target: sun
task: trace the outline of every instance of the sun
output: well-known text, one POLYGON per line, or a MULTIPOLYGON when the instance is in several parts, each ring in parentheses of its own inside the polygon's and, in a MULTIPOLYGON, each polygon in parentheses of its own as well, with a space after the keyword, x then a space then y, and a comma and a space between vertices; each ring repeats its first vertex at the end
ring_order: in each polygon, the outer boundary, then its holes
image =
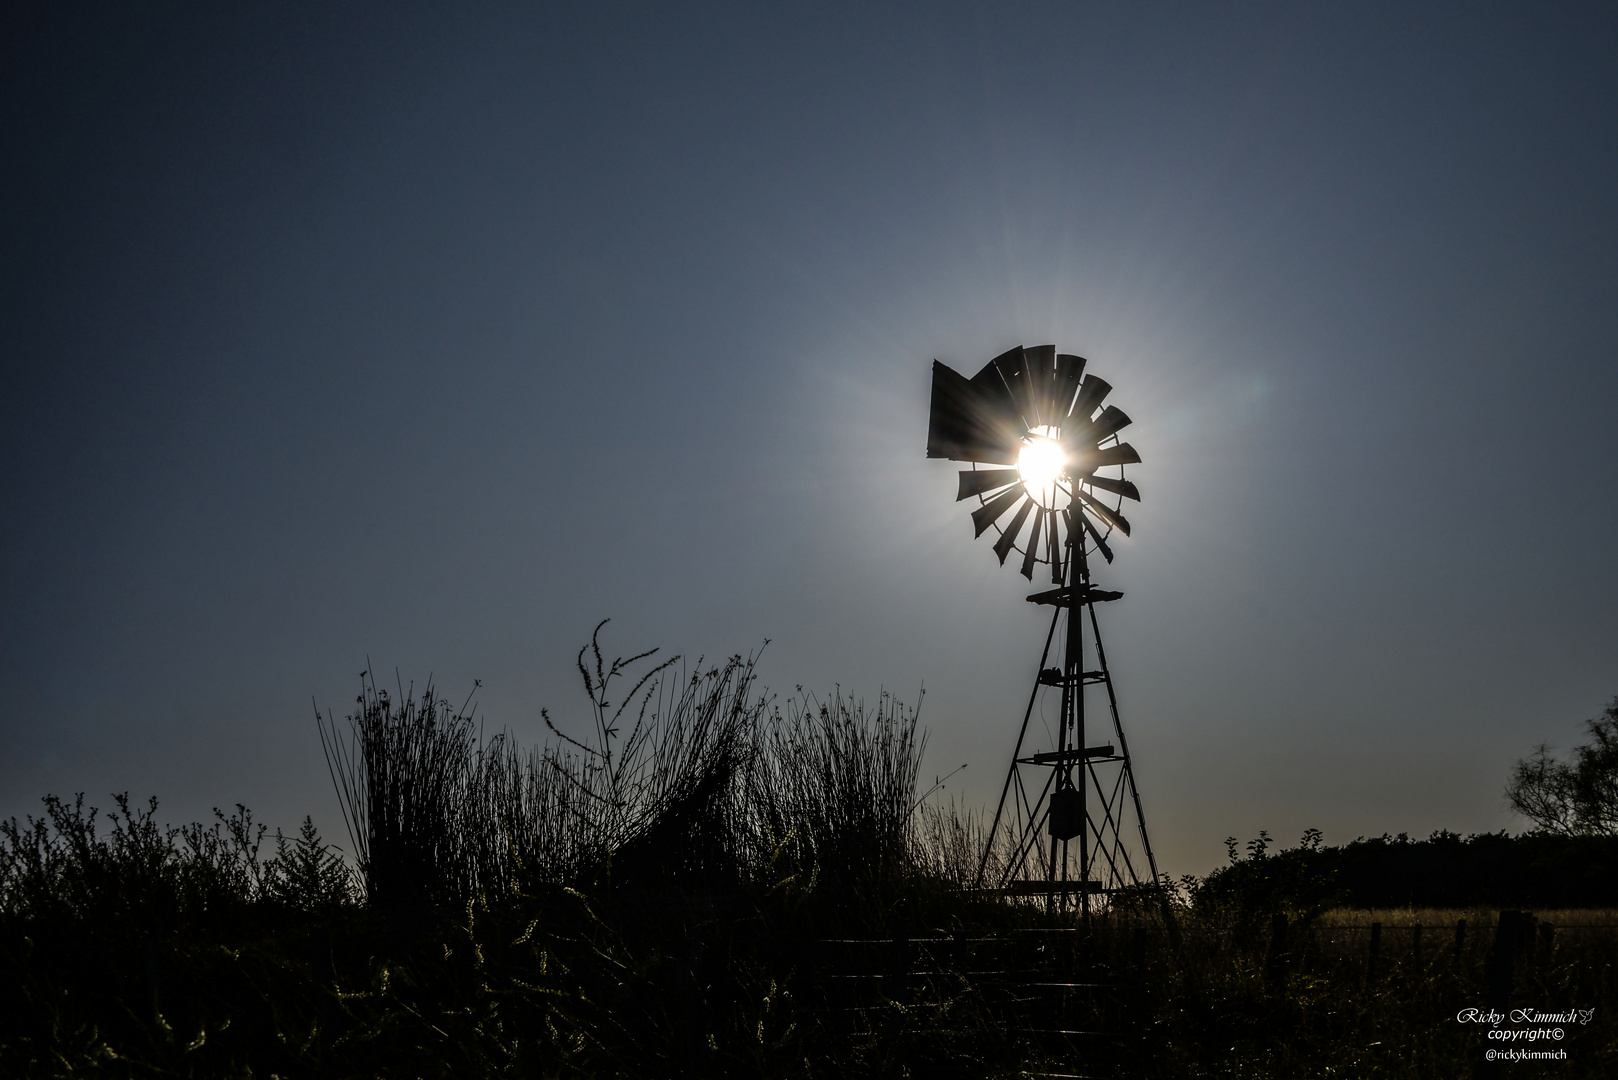
POLYGON ((1030 430, 1018 455, 1017 468, 1028 493, 1041 507, 1050 508, 1055 506, 1060 490, 1057 485, 1064 479, 1067 466, 1067 454, 1061 443, 1050 435, 1056 433, 1050 429, 1041 427, 1030 430))

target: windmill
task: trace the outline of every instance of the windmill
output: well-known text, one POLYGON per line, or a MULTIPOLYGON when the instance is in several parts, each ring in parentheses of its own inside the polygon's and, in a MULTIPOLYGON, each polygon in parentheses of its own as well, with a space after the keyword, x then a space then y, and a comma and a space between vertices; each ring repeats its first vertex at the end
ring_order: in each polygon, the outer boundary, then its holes
POLYGON ((1090 579, 1089 556, 1098 553, 1111 564, 1110 538, 1131 533, 1121 505, 1140 496, 1123 471, 1141 460, 1132 446, 1118 438, 1131 419, 1114 405, 1103 404, 1112 386, 1085 370, 1086 360, 1048 346, 1010 349, 969 378, 934 360, 927 456, 971 463, 960 475, 957 501, 976 500, 971 516, 977 537, 994 530, 993 550, 1002 565, 1015 554, 1025 577, 1048 573, 1051 587, 1028 596, 1028 602, 1053 608, 1050 627, 978 875, 978 884, 1011 894, 1042 895, 1064 906, 1073 895, 1088 916, 1092 896, 1157 882, 1158 877, 1096 616, 1096 606, 1119 599, 1123 593, 1096 588, 1090 579), (1042 706, 1047 749, 1037 749, 1039 732, 1030 730, 1037 706, 1042 706), (995 843, 1008 853, 988 882, 984 880, 995 843), (1047 666, 1065 621, 1059 664, 1047 666), (1046 713, 1052 698, 1060 702, 1053 731, 1046 713))

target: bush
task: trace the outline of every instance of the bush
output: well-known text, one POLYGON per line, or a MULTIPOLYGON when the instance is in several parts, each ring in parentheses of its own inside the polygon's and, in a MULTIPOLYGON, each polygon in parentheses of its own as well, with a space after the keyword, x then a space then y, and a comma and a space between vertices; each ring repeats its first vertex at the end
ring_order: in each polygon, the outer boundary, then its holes
POLYGON ((1548 745, 1541 744, 1532 757, 1518 761, 1506 789, 1508 805, 1534 822, 1539 830, 1563 836, 1618 836, 1618 696, 1603 711, 1602 715, 1585 722, 1592 742, 1575 748, 1572 762, 1559 762, 1550 753, 1548 745))
POLYGON ((1249 930, 1279 912, 1308 922, 1337 902, 1336 869, 1322 843, 1321 831, 1309 828, 1296 846, 1273 854, 1268 851, 1273 842, 1265 831, 1247 844, 1243 855, 1234 836, 1226 840, 1229 864, 1212 872, 1205 880, 1183 879, 1183 886, 1194 910, 1205 915, 1228 919, 1249 930))
POLYGON ((1200 881, 1189 879, 1182 888, 1196 910, 1254 927, 1275 911, 1305 920, 1334 905, 1362 908, 1469 908, 1473 907, 1596 908, 1618 905, 1618 837, 1591 836, 1479 834, 1465 837, 1441 830, 1421 841, 1405 835, 1359 838, 1343 846, 1322 846, 1318 830, 1309 830, 1298 846, 1271 854, 1267 832, 1247 844, 1244 856, 1233 837, 1227 841, 1231 862, 1200 881))
POLYGON ((44 817, 0 822, 0 915, 22 922, 69 922, 110 930, 215 932, 232 927, 255 906, 308 912, 330 910, 354 902, 353 879, 341 856, 324 843, 308 817, 296 839, 277 833, 275 856, 260 858, 266 827, 253 824, 251 812, 239 805, 230 816, 216 809, 213 825, 158 826, 155 797, 143 806, 132 806, 127 793, 114 796, 115 809, 105 813, 86 805, 81 792, 72 803, 47 795, 44 817))

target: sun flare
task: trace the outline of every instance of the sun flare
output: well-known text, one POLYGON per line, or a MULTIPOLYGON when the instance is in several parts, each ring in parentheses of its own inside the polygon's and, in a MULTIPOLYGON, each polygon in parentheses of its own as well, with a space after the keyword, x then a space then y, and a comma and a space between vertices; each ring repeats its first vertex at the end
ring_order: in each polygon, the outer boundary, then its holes
POLYGON ((1056 485, 1064 476, 1067 463, 1067 454, 1059 441, 1041 434, 1030 434, 1019 453, 1017 467, 1026 489, 1031 497, 1042 506, 1049 508, 1054 505, 1058 493, 1056 485))

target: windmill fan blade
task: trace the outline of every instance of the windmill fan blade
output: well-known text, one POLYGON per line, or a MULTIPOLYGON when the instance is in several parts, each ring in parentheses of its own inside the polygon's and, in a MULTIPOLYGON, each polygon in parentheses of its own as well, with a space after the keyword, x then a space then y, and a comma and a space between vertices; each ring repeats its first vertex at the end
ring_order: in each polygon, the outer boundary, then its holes
MULTIPOLYGON (((1126 480, 1091 475, 1085 478, 1084 482, 1092 487, 1111 492, 1136 501, 1140 501, 1138 490, 1134 484, 1126 480)), ((1016 470, 1003 470, 1008 473, 1016 470)), ((968 474, 962 473, 963 478, 968 474)))
POLYGON ((1058 354, 1056 358, 1056 368, 1052 386, 1052 400, 1056 406, 1054 423, 1061 423, 1069 416, 1074 398, 1079 387, 1086 362, 1085 358, 1070 354, 1058 354))
POLYGON ((1015 544, 1017 536, 1030 513, 1037 505, 1032 499, 1028 499, 1019 509, 994 545, 993 549, 1002 566, 1008 554, 1015 544))
POLYGON ((1054 375, 1055 345, 1045 345, 1024 348, 1026 378, 1029 389, 1032 412, 1024 415, 1030 427, 1055 424, 1059 421, 1051 403, 1051 383, 1054 375))
POLYGON ((969 382, 978 393, 983 404, 981 423, 989 430, 988 442, 996 448, 998 456, 973 459, 1000 464, 1015 464, 1020 441, 1026 430, 1022 417, 1022 407, 1016 383, 1022 369, 1022 348, 1018 346, 988 362, 969 382), (1007 369, 1014 374, 1009 383, 1004 373, 1007 369))
POLYGON ((1101 467, 1132 464, 1140 463, 1141 459, 1133 447, 1127 443, 1121 443, 1114 446, 1099 449, 1091 452, 1090 460, 1094 463, 1093 467, 1101 467))
POLYGON ((968 380, 941 362, 935 361, 926 456, 1009 465, 1015 465, 1021 435, 1020 420, 1010 406, 1002 383, 996 397, 974 381, 968 380))
POLYGON ((975 536, 979 536, 995 521, 999 518, 1018 500, 1025 496, 1025 488, 1020 483, 971 513, 975 528, 975 536))
POLYGON ((1099 443, 1131 423, 1131 419, 1117 407, 1109 405, 1090 424, 1082 438, 1089 443, 1099 443))
POLYGON ((1086 517, 1084 523, 1086 529, 1097 549, 1109 564, 1113 561, 1113 553, 1099 532, 1086 517))
POLYGON ((992 359, 971 378, 971 383, 999 416, 1011 417, 1020 413, 1015 390, 1015 373, 1020 372, 1022 363, 1022 347, 1018 346, 992 359), (1010 369, 1014 374, 1013 381, 1009 383, 1005 376, 1005 369, 1010 369))
POLYGON ((1113 528, 1128 536, 1131 531, 1128 521, 1120 514, 1112 510, 1099 501, 1094 499, 1080 491, 1079 497, 1089 511, 1113 528))
POLYGON ((1035 394, 1028 350, 1020 347, 1005 353, 991 362, 1000 375, 1011 396, 1016 414, 1023 421, 1024 429, 1038 425, 1035 394))
POLYGON ((1110 384, 1094 375, 1089 375, 1083 382, 1071 414, 1081 419, 1087 420, 1111 390, 1110 384))
POLYGON ((1049 512, 1041 509, 1034 517, 1032 530, 1028 539, 1021 568, 1021 572, 1026 579, 1032 580, 1033 568, 1037 561, 1042 525, 1049 512))
POLYGON ((1016 482, 1021 478, 1018 469, 995 469, 993 470, 967 470, 959 472, 959 488, 957 501, 995 490, 1016 482))

